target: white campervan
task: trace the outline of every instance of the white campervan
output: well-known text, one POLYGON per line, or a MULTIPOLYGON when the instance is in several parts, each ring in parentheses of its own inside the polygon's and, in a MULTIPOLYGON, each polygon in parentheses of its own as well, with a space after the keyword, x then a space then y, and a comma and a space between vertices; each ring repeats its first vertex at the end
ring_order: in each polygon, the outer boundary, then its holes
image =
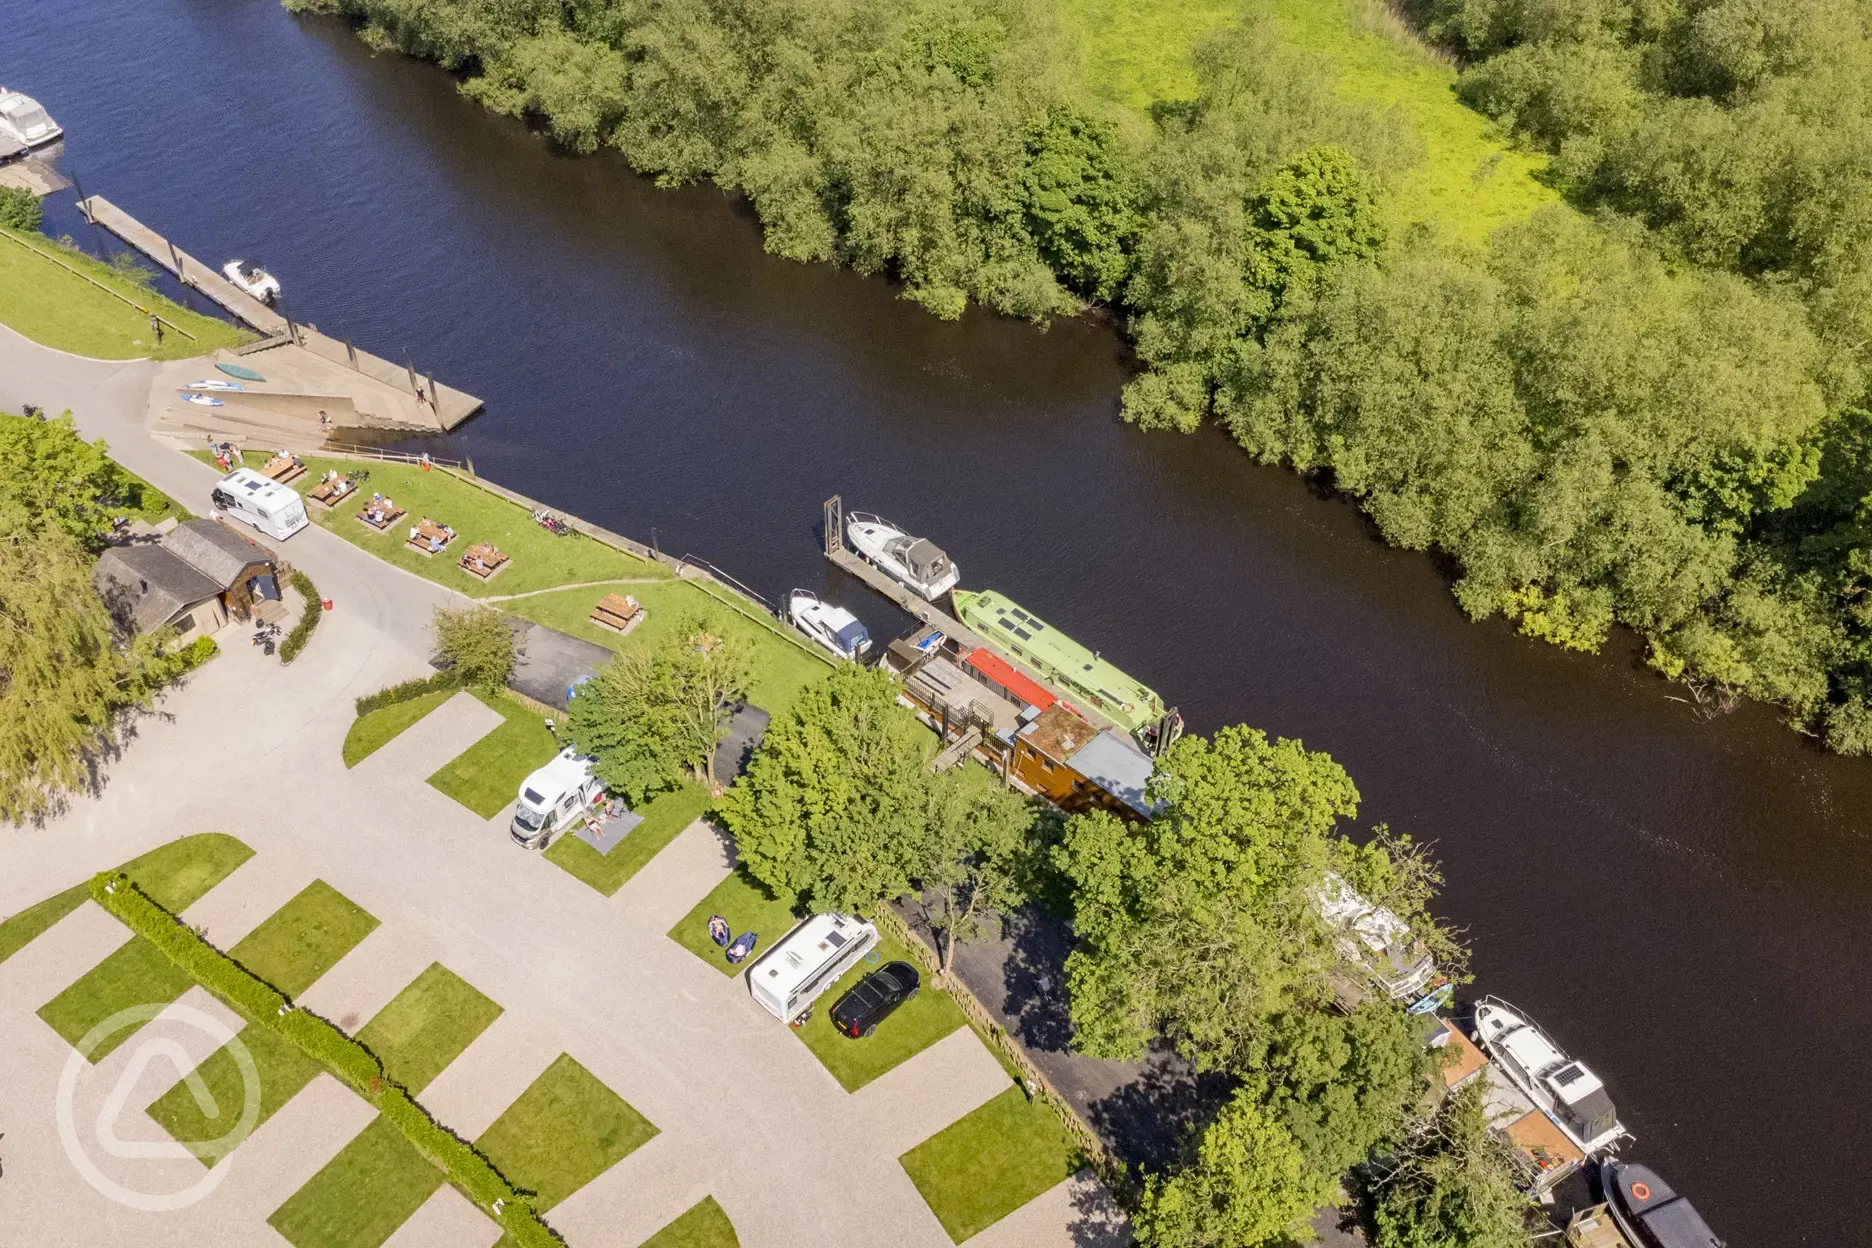
POLYGON ((231 517, 249 524, 270 537, 284 541, 309 523, 303 501, 295 490, 272 480, 251 469, 241 468, 230 473, 218 483, 211 496, 211 501, 231 517))
POLYGON ((789 1024, 879 941, 876 927, 861 919, 833 913, 812 916, 799 924, 751 966, 747 974, 752 996, 762 1007, 789 1024))
POLYGON ((589 810, 593 802, 603 790, 603 786, 593 773, 593 759, 567 748, 525 779, 520 786, 509 834, 525 848, 542 848, 555 834, 569 826, 589 810))

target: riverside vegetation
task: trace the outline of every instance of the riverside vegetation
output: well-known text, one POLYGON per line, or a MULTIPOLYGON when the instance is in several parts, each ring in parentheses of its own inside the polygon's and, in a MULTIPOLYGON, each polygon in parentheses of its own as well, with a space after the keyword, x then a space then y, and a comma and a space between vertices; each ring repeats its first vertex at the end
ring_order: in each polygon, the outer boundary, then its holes
POLYGON ((1621 623, 1644 635, 1652 665, 1716 706, 1743 694, 1781 704, 1794 724, 1847 754, 1872 752, 1872 414, 1872 179, 1864 162, 1872 116, 1872 0, 1561 0, 1408 0, 1404 11, 1437 52, 1374 0, 1248 0, 1240 5, 1151 0, 1117 21, 1084 0, 593 1, 565 6, 528 0, 287 0, 293 8, 348 12, 373 44, 431 58, 461 73, 463 92, 497 110, 540 117, 574 151, 610 146, 666 184, 709 178, 752 203, 772 252, 886 275, 938 316, 957 317, 969 301, 1038 321, 1102 301, 1123 313, 1145 370, 1125 391, 1124 415, 1142 427, 1183 429, 1218 420, 1255 458, 1318 474, 1361 500, 1389 542, 1448 555, 1460 604, 1476 619, 1505 613, 1529 635, 1592 651, 1621 623), (1522 146, 1489 148, 1456 93, 1437 89, 1437 72, 1522 146), (1209 31, 1187 56, 1171 55, 1184 28, 1209 31))

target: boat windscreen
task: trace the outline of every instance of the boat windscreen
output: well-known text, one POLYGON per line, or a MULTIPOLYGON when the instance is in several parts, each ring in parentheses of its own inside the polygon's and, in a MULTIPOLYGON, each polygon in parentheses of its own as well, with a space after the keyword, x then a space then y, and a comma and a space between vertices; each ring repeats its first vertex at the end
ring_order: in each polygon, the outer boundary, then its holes
POLYGON ((929 581, 945 575, 949 569, 949 560, 945 553, 933 543, 925 539, 916 539, 908 548, 903 557, 905 563, 911 574, 919 580, 929 581))
POLYGON ((834 637, 843 650, 854 653, 869 643, 868 632, 862 622, 854 621, 838 630, 834 637))
POLYGON ((1562 1102, 1561 1109, 1571 1120, 1572 1124, 1583 1139, 1590 1140, 1617 1126, 1616 1110, 1604 1088, 1597 1088, 1572 1102, 1562 1102))

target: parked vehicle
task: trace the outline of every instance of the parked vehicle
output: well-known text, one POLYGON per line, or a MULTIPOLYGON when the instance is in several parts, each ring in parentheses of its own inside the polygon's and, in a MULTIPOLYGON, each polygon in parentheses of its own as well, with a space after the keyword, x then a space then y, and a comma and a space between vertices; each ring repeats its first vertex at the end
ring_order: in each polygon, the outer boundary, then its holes
POLYGON ((222 478, 211 494, 211 501, 229 515, 276 539, 284 540, 307 526, 309 522, 304 504, 297 492, 268 478, 253 469, 239 468, 222 478))
POLYGON ((278 280, 261 266, 234 259, 223 266, 222 272, 229 281, 244 293, 269 305, 275 302, 281 294, 281 286, 278 280))
POLYGON ((1582 1063, 1568 1058, 1544 1032, 1517 1009, 1494 997, 1486 997, 1476 1006, 1475 1017, 1478 1039, 1504 1075, 1556 1124, 1564 1136, 1588 1158, 1598 1157, 1630 1134, 1617 1119, 1616 1110, 1600 1079, 1582 1063))
POLYGON ((556 834, 569 827, 588 812, 605 789, 593 772, 593 759, 567 747, 542 767, 527 776, 520 786, 509 832, 515 842, 526 848, 544 848, 556 834))
POLYGON ((751 965, 746 977, 755 1002, 782 1021, 791 1024, 848 969, 878 943, 877 928, 862 919, 835 913, 811 916, 799 924, 751 965))
POLYGON ((30 149, 50 144, 62 136, 63 132, 34 98, 0 86, 0 149, 30 149))
POLYGON ((794 625, 820 645, 838 657, 859 662, 870 652, 872 643, 865 626, 848 610, 823 601, 809 591, 794 589, 788 597, 788 617, 794 625))
POLYGON ((848 538, 859 554, 892 577, 931 601, 936 601, 955 587, 959 579, 959 569, 941 549, 927 539, 915 537, 873 514, 855 511, 847 516, 846 526, 848 538))
POLYGON ((893 961, 868 974, 833 1005, 830 1016, 835 1029, 848 1037, 863 1038, 873 1035, 880 1023, 899 1007, 915 997, 920 989, 920 977, 917 969, 905 961, 893 961))
POLYGON ((1608 1160, 1599 1168, 1602 1188, 1611 1217, 1635 1248, 1726 1248, 1687 1200, 1675 1193, 1655 1172, 1644 1166, 1608 1160))

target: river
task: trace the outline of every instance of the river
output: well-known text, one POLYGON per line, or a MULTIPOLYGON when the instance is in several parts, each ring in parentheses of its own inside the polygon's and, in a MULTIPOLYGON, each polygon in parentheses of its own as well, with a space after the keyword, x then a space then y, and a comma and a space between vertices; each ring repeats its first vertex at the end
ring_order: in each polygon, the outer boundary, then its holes
MULTIPOLYGON (((1708 720, 1642 667, 1629 637, 1595 657, 1568 654, 1461 616, 1433 559, 1384 548, 1355 509, 1281 470, 1254 466, 1219 434, 1141 435, 1115 418, 1125 351, 1111 328, 1080 320, 1042 330, 977 314, 944 325, 904 302, 882 281, 765 256, 750 214, 709 187, 657 191, 614 156, 568 158, 518 122, 468 103, 439 68, 369 51, 339 20, 288 16, 274 0, 30 0, 11 8, 0 79, 37 96, 67 129, 66 170, 204 259, 258 258, 282 278, 293 314, 486 398, 488 409, 448 441, 484 475, 674 553, 696 552, 773 597, 793 585, 832 590, 885 632, 900 627, 892 609, 852 584, 832 585, 815 541, 821 501, 833 492, 934 537, 958 559, 967 585, 998 587, 1162 691, 1199 732, 1240 720, 1332 753, 1353 775, 1365 800, 1360 816, 1435 842, 1449 877, 1442 908, 1473 940, 1478 987, 1523 1006, 1604 1076, 1637 1140, 1625 1153, 1665 1173, 1736 1247, 1872 1241, 1872 1126, 1872 763, 1830 759, 1757 706, 1708 720)), ((64 194, 51 202, 49 228, 98 246, 64 194)))

